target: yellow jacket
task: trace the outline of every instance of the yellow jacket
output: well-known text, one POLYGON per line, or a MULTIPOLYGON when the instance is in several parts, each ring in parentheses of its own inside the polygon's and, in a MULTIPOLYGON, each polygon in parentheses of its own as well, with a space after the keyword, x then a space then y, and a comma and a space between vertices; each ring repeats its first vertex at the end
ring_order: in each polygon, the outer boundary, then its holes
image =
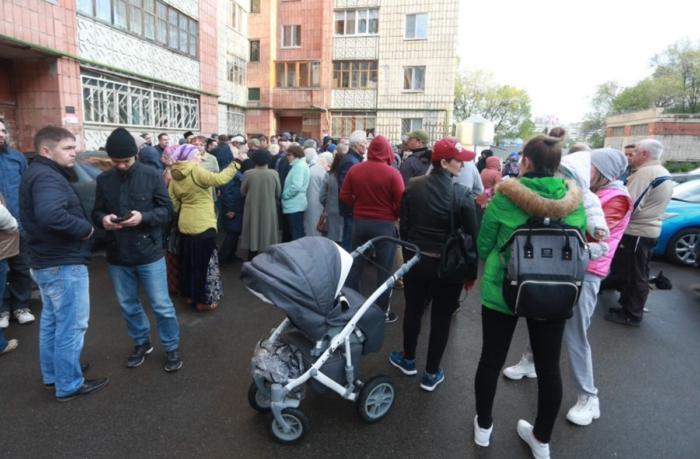
POLYGON ((179 214, 178 221, 178 228, 181 233, 191 235, 200 234, 211 228, 217 229, 217 221, 214 204, 212 187, 220 187, 231 181, 239 168, 237 163, 233 162, 219 173, 209 172, 193 161, 185 161, 174 164, 171 168, 173 180, 169 183, 169 194, 173 203, 174 211, 179 214))

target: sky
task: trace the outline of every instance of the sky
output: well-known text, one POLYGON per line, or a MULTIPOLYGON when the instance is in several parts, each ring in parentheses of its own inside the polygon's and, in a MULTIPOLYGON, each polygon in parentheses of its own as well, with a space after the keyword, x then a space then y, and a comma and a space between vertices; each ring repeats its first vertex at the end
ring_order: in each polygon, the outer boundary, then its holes
POLYGON ((492 72, 497 82, 526 89, 531 98, 533 117, 556 115, 562 123, 578 122, 590 109, 590 100, 598 84, 611 80, 630 86, 651 74, 650 59, 677 40, 687 38, 697 43, 700 39, 698 20, 700 16, 700 2, 696 0, 666 0, 651 3, 627 0, 527 0, 486 0, 476 1, 460 0, 460 29, 458 41, 460 69, 482 69, 492 72))

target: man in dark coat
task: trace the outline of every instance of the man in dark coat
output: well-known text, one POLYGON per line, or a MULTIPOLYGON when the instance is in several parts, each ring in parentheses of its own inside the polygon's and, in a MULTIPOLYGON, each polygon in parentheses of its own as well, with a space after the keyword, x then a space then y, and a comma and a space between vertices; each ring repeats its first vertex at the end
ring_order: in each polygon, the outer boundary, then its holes
POLYGON ((431 164, 431 153, 427 146, 429 139, 427 134, 422 129, 418 129, 407 134, 408 138, 406 144, 411 153, 401 164, 400 172, 406 186, 411 178, 426 175, 431 164))
POLYGON ((172 204, 161 176, 152 169, 135 161, 137 146, 129 132, 122 128, 117 128, 109 136, 106 143, 106 149, 115 167, 98 176, 95 205, 92 215, 94 224, 107 230, 108 246, 107 259, 112 280, 129 335, 135 343, 134 351, 127 359, 127 368, 139 367, 153 350, 150 340, 150 323, 139 298, 139 286, 143 285, 145 292, 149 299, 156 321, 160 339, 164 347, 166 356, 164 369, 168 372, 178 371, 182 366, 179 351, 179 327, 173 304, 169 296, 161 230, 172 218, 172 204))
POLYGON ((66 401, 82 395, 93 393, 109 384, 107 378, 89 380, 84 379, 79 358, 83 347, 84 336, 88 326, 90 308, 88 264, 91 256, 91 239, 94 230, 84 211, 77 193, 71 186, 66 169, 74 167, 76 159, 76 144, 74 135, 64 128, 49 126, 38 131, 34 138, 35 150, 37 155, 23 176, 20 191, 20 213, 23 226, 27 234, 32 275, 41 292, 42 306, 39 339, 40 365, 44 384, 49 389, 54 389, 57 401, 66 401))
MULTIPOLYGON (((352 133, 349 138, 350 148, 348 152, 342 159, 338 167, 338 190, 342 189, 343 183, 347 174, 352 167, 362 162, 367 146, 367 139, 365 131, 357 130, 352 133)), ((348 251, 352 251, 353 214, 352 207, 341 201, 340 200, 339 205, 340 214, 343 218, 343 234, 342 247, 348 251)))

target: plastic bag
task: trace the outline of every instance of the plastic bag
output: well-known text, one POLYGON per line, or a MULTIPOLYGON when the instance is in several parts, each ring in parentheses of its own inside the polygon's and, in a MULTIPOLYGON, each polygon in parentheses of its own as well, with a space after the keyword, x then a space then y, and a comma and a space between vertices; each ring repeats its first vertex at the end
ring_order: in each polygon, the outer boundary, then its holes
MULTIPOLYGON (((294 347, 288 344, 280 342, 271 342, 268 340, 262 340, 257 343, 254 354, 251 361, 251 372, 253 379, 262 379, 270 383, 278 383, 284 385, 290 380, 297 378, 304 372, 304 366, 301 352, 294 347)), ((298 390, 303 390, 303 385, 298 388, 298 390)))

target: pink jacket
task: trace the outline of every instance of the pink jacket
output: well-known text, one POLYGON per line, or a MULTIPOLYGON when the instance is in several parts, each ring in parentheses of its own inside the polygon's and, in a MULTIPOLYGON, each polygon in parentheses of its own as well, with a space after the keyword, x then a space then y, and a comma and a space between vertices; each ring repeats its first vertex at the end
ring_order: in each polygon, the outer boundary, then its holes
POLYGON ((607 224, 610 230, 610 237, 605 241, 608 245, 609 249, 606 255, 596 260, 589 262, 587 270, 588 272, 601 277, 606 277, 609 272, 612 259, 623 235, 630 221, 633 203, 629 195, 625 189, 613 187, 603 187, 595 193, 600 199, 607 224), (627 203, 627 209, 620 212, 622 206, 616 206, 611 201, 618 197, 622 197, 626 199, 627 203))

